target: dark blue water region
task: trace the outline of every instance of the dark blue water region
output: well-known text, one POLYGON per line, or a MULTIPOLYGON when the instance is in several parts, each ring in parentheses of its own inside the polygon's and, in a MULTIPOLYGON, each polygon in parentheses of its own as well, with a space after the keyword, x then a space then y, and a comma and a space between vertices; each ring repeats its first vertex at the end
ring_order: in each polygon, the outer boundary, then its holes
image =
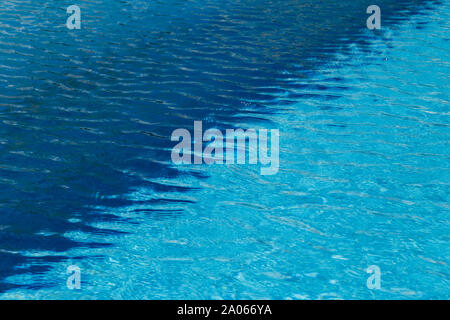
MULTIPOLYGON (((277 115, 289 114, 299 100, 318 104, 317 110, 329 110, 335 101, 354 86, 345 75, 347 60, 339 61, 341 71, 321 83, 316 80, 320 69, 336 61, 336 55, 349 55, 357 45, 361 56, 374 54, 374 38, 385 48, 393 46, 384 30, 394 29, 410 19, 442 10, 448 14, 448 1, 376 1, 382 9, 382 31, 366 32, 366 9, 373 1, 284 1, 245 0, 228 2, 211 0, 177 1, 78 1, 82 14, 82 30, 68 30, 65 24, 69 2, 3 0, 0 7, 0 292, 54 288, 60 282, 47 274, 59 263, 82 261, 109 255, 119 240, 133 233, 143 222, 135 216, 120 214, 122 208, 131 208, 136 215, 149 220, 169 219, 173 223, 188 216, 193 205, 219 199, 197 196, 212 174, 194 167, 179 168, 170 164, 171 132, 177 128, 192 129, 194 120, 202 120, 205 126, 231 129, 245 123, 283 130, 285 123, 278 120, 277 115), (146 190, 150 197, 129 197, 138 190, 146 190), (183 181, 202 181, 199 185, 183 181)), ((441 186, 435 185, 429 196, 447 199, 448 184, 441 186)), ((318 164, 328 157, 318 151, 310 155, 318 164)), ((441 134, 448 138, 448 118, 444 117, 441 134)), ((412 34, 410 41, 414 43, 414 33, 428 25, 423 21, 412 34)), ((294 134, 293 139, 302 144, 306 136, 294 134)), ((431 161, 422 165, 439 168, 442 164, 431 161)), ((124 262, 121 269, 124 274, 133 267, 124 262)), ((284 298, 283 294, 273 292, 269 297, 284 298)), ((290 200, 281 197, 277 202, 287 205, 290 200)), ((337 104, 333 106, 344 110, 351 106, 337 104)), ((131 288, 122 297, 134 297, 131 288)), ((234 183, 224 179, 223 185, 231 187, 234 183)), ((433 91, 442 95, 442 89, 429 87, 433 91)), ((294 180, 302 174, 291 173, 294 180)), ((264 193, 264 186, 259 186, 258 192, 264 193)), ((161 270, 161 278, 170 277, 161 270)), ((163 294, 149 297, 172 297, 163 294)))

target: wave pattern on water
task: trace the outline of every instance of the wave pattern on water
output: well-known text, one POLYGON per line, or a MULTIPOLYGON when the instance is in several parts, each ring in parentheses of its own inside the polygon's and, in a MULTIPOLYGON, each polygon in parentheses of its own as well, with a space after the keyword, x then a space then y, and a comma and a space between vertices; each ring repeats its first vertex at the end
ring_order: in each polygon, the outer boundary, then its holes
POLYGON ((82 30, 67 31, 65 7, 52 1, 3 0, 0 9, 0 286, 5 297, 192 298, 344 298, 390 297, 448 298, 448 103, 449 82, 448 75, 448 1, 377 1, 383 11, 383 30, 374 34, 364 30, 368 1, 284 1, 244 0, 227 2, 211 0, 179 1, 82 1, 82 30), (176 128, 190 128, 195 119, 214 127, 261 126, 281 129, 281 169, 275 178, 260 177, 254 167, 173 167, 170 162, 170 133, 176 128), (87 272, 81 293, 64 289, 67 264, 78 264, 87 272), (373 293, 366 288, 364 268, 373 263, 383 266, 383 291, 373 293))

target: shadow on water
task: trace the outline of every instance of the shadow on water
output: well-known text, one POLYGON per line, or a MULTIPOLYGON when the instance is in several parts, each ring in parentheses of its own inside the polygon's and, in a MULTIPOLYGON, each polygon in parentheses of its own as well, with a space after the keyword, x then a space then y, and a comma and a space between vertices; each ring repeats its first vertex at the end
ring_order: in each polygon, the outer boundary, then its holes
MULTIPOLYGON (((170 165, 171 132, 176 128, 191 128, 194 120, 202 120, 212 126, 223 127, 247 121, 265 121, 264 114, 282 112, 283 105, 290 104, 289 95, 283 100, 272 101, 279 93, 299 88, 288 81, 294 73, 297 78, 307 77, 314 68, 347 43, 364 42, 362 34, 367 16, 365 11, 371 1, 283 1, 246 0, 225 2, 212 0, 154 2, 144 1, 99 2, 78 1, 82 11, 82 30, 70 31, 63 25, 67 16, 64 8, 51 1, 10 1, 2 1, 0 12, 0 262, 0 292, 19 286, 5 281, 11 275, 47 272, 50 263, 67 259, 62 253, 74 247, 98 248, 112 243, 71 241, 65 234, 72 231, 100 235, 115 235, 122 231, 93 227, 94 223, 105 221, 134 222, 94 207, 119 208, 138 202, 121 196, 139 188, 147 188, 159 193, 186 192, 192 188, 154 182, 155 178, 176 179, 182 174, 205 178, 195 171, 181 173, 170 165), (51 252, 38 257, 30 256, 24 252, 51 252)), ((430 1, 380 1, 376 2, 382 9, 383 26, 387 26, 423 10, 430 1)), ((184 204, 184 200, 156 198, 142 203, 158 214, 151 206, 165 201, 171 214, 180 214, 180 210, 171 210, 170 203, 184 204)), ((33 289, 39 286, 23 284, 33 289)))

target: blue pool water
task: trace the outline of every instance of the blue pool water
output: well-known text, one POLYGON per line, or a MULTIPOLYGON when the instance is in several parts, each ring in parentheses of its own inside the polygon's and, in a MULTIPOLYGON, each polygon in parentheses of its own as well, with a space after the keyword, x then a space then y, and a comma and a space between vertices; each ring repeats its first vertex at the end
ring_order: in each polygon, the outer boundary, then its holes
POLYGON ((449 1, 376 1, 382 11, 382 30, 370 32, 365 26, 369 1, 255 0, 131 1, 76 1, 82 11, 82 30, 66 29, 66 8, 73 2, 0 0, 0 299, 450 299, 449 249, 450 125, 449 1), (280 130, 280 167, 277 175, 261 176, 258 165, 172 165, 170 133, 177 128, 192 128, 194 120, 202 120, 204 126, 222 128, 271 128, 280 130), (368 289, 366 268, 373 264, 381 269, 381 289, 368 289), (66 284, 70 264, 81 268, 81 290, 69 290, 66 284))

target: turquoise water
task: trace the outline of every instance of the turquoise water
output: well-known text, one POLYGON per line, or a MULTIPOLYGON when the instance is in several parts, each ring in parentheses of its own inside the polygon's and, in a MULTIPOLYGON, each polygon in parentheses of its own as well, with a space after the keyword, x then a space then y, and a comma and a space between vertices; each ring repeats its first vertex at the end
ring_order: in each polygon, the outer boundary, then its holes
POLYGON ((130 1, 81 2, 84 28, 77 33, 65 29, 65 9, 48 2, 1 1, 0 24, 0 298, 63 299, 449 299, 449 126, 449 32, 450 2, 380 2, 383 17, 381 31, 365 30, 367 1, 317 3, 306 1, 238 1, 222 5, 219 1, 164 2, 130 1), (202 120, 211 127, 271 128, 280 130, 280 169, 276 176, 261 176, 258 165, 174 166, 170 161, 170 133, 175 128, 192 126, 194 120, 202 120), (76 264, 81 270, 81 290, 68 290, 66 268, 76 264), (373 264, 381 268, 381 289, 368 289, 366 268, 373 264))

